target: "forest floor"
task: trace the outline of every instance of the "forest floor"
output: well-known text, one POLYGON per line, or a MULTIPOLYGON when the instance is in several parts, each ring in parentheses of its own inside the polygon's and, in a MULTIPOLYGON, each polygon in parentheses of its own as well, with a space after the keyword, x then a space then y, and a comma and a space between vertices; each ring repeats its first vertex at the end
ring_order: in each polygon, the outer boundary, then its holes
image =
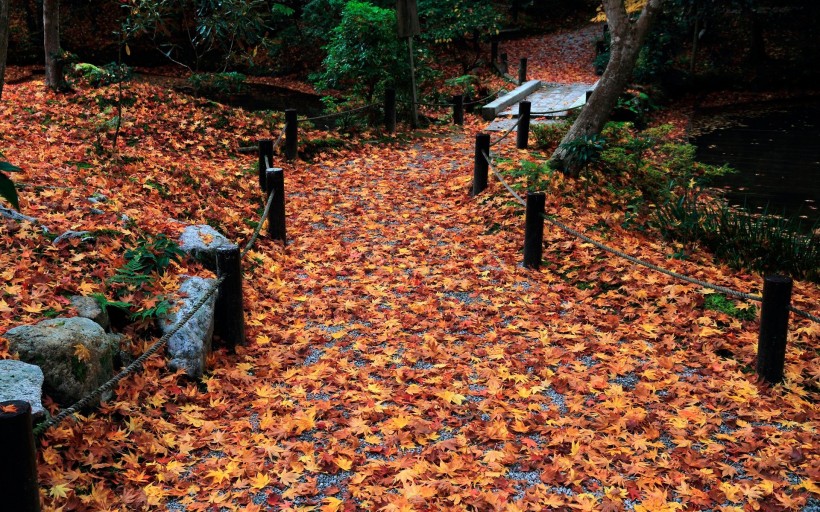
MULTIPOLYGON (((291 163, 277 160, 286 175, 288 246, 261 237, 244 262, 247 343, 231 354, 218 349, 210 359, 210 372, 198 383, 168 370, 162 357, 151 358, 144 370, 120 383, 113 399, 96 411, 53 428, 37 443, 44 510, 535 510, 722 510, 816 510, 820 507, 817 393, 820 325, 792 318, 784 384, 773 388, 757 382, 754 372, 758 323, 704 308, 706 291, 609 256, 561 231, 546 228, 544 264, 539 271, 522 268, 523 210, 497 182, 477 197, 470 197, 474 137, 487 123, 470 115, 464 127, 441 125, 392 137, 371 131, 349 136, 318 130, 302 130, 303 146, 321 140, 334 147, 291 163)), ((0 219, 0 331, 55 315, 73 315, 66 295, 118 292, 108 280, 138 240, 162 233, 175 239, 186 224, 212 224, 237 243, 249 239, 262 208, 255 157, 237 151, 251 140, 278 137, 281 117, 229 108, 144 83, 128 83, 120 148, 111 152, 113 86, 55 96, 37 79, 7 86, 0 108, 0 147, 7 160, 25 168, 13 176, 20 186, 21 210, 58 233, 71 229, 95 231, 96 242, 70 240, 53 245, 36 224, 0 219)), ((651 232, 627 230, 618 194, 597 183, 552 175, 547 182, 547 213, 618 249, 675 271, 746 292, 760 293, 760 276, 722 266, 702 250, 683 260, 671 257, 681 248, 651 232)), ((532 70, 531 76, 550 81, 583 81, 575 43, 583 32, 530 40, 529 44, 564 47, 565 60, 532 70)), ((144 308, 177 287, 182 274, 210 275, 195 262, 183 261, 151 285, 119 296, 144 308)), ((494 148, 506 176, 522 159, 542 163, 549 155, 536 150, 516 150, 511 137, 494 148)), ((811 283, 795 282, 794 306, 816 313, 820 289, 811 283)), ((125 349, 138 354, 153 342, 149 325, 125 328, 125 349)), ((0 357, 14 357, 1 337, 0 357)))

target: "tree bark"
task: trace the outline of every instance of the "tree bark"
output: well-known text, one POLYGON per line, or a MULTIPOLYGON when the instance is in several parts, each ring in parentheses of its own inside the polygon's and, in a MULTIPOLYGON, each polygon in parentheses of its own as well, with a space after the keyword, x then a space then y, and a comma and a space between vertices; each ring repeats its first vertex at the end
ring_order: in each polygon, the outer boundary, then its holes
POLYGON ((65 86, 63 73, 62 52, 60 45, 59 24, 59 0, 43 0, 43 7, 44 49, 45 53, 45 80, 48 87, 54 90, 63 90, 65 86))
POLYGON ((577 177, 581 170, 580 165, 573 161, 572 156, 563 145, 582 137, 600 134, 619 96, 624 90, 630 79, 642 45, 657 14, 663 0, 649 0, 636 20, 632 21, 626 11, 623 0, 604 0, 603 2, 611 35, 610 58, 607 66, 596 88, 576 120, 551 157, 553 165, 568 174, 577 177))
POLYGON ((2 99, 3 88, 8 49, 9 29, 9 8, 10 0, 0 0, 0 99, 2 99))

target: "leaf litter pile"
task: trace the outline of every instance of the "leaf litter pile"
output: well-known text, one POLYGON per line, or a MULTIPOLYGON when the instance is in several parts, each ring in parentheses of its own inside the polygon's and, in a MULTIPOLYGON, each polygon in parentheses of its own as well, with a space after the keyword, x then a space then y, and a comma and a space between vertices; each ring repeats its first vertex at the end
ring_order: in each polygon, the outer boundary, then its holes
MULTIPOLYGON (((758 385, 754 372, 758 320, 743 320, 703 307, 708 292, 622 261, 547 226, 542 270, 522 269, 523 212, 497 182, 476 198, 470 197, 474 135, 484 124, 472 117, 464 128, 441 127, 391 140, 367 132, 350 138, 345 145, 291 164, 276 158, 286 175, 289 244, 285 247, 262 236, 244 263, 247 344, 230 354, 218 349, 210 359, 210 372, 199 383, 167 370, 161 356, 119 385, 113 398, 96 411, 53 428, 38 443, 40 477, 46 510, 405 510, 816 510, 820 503, 818 437, 818 325, 792 316, 784 386, 758 385)), ((231 109, 142 83, 129 83, 119 154, 104 154, 112 133, 98 98, 113 96, 114 86, 61 97, 45 92, 41 80, 6 87, 0 109, 5 159, 22 166, 21 210, 56 232, 87 230, 96 235, 94 243, 73 239, 52 244, 37 224, 0 221, 0 332, 50 316, 72 314, 66 295, 110 293, 108 279, 124 263, 124 252, 145 233, 177 237, 184 224, 211 223, 236 242, 247 240, 262 209, 254 157, 236 152, 240 141, 277 137, 281 119, 231 109)), ((624 214, 608 196, 588 184, 552 177, 546 210, 616 247, 676 271, 744 291, 759 293, 761 278, 716 264, 708 254, 695 254, 688 262, 669 258, 676 249, 653 236, 622 229, 624 214)), ((184 261, 150 286, 124 297, 141 308, 174 289, 181 274, 209 275, 193 261, 184 261)), ((124 347, 136 355, 153 342, 144 324, 127 328, 124 347)), ((816 313, 818 286, 796 282, 794 305, 816 313)), ((509 139, 496 149, 511 162, 545 156, 516 150, 509 139)), ((303 141, 339 136, 318 130, 304 130, 303 141)), ((0 355, 13 358, 1 337, 0 355)))

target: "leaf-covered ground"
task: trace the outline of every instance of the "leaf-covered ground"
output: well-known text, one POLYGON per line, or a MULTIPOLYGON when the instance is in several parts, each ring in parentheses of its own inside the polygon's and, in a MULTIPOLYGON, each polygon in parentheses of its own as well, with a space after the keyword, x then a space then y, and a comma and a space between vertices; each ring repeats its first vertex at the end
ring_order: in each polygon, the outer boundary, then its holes
MULTIPOLYGON (((523 214, 497 182, 477 198, 470 197, 474 135, 484 124, 473 117, 463 129, 444 126, 397 140, 364 133, 346 146, 293 164, 285 163, 289 243, 286 248, 262 237, 244 265, 248 343, 232 355, 215 351, 209 376, 195 383, 167 370, 161 356, 119 386, 114 399, 86 417, 59 425, 39 442, 40 478, 46 510, 724 510, 815 510, 820 505, 817 394, 819 325, 792 319, 784 386, 758 386, 754 373, 757 320, 744 321, 704 308, 704 291, 613 258, 563 233, 545 230, 545 266, 538 272, 522 268, 523 214)), ((179 234, 183 223, 212 223, 237 242, 247 239, 262 208, 253 156, 237 153, 239 142, 278 135, 279 118, 225 108, 141 83, 128 84, 122 148, 117 158, 95 152, 95 143, 110 147, 110 116, 96 98, 113 96, 115 87, 56 97, 36 80, 6 87, 0 109, 0 143, 6 159, 24 167, 21 207, 57 233, 70 229, 97 231, 96 243, 63 242, 55 246, 33 226, 0 220, 0 331, 50 315, 72 315, 65 294, 111 293, 105 282, 123 262, 123 253, 141 233, 179 234)), ((624 231, 616 197, 591 184, 552 178, 546 209, 607 243, 674 270, 745 291, 759 292, 760 277, 716 265, 708 254, 695 254, 688 262, 669 258, 677 250, 652 234, 624 231)), ((820 292, 816 285, 796 282, 794 304, 815 313, 820 292)), ((187 261, 154 286, 157 294, 173 289, 180 273, 207 273, 187 261)), ((496 149, 513 163, 545 155, 515 150, 511 138, 496 149)), ((128 331, 134 353, 152 343, 128 331)), ((304 135, 313 140, 337 135, 313 130, 304 135)), ((7 343, 0 338, 0 356, 9 357, 7 343)), ((540 78, 557 80, 546 66, 540 78)))

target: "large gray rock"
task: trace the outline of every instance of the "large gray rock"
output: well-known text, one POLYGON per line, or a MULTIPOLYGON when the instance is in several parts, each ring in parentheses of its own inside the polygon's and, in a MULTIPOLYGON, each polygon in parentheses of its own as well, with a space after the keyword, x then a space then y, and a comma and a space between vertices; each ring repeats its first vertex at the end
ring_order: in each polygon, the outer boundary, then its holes
POLYGON ((80 296, 78 295, 70 297, 71 304, 77 311, 78 316, 90 319, 101 326, 106 331, 110 325, 110 320, 106 310, 102 308, 96 300, 92 297, 80 296))
MULTIPOLYGON (((170 359, 169 367, 173 369, 183 369, 189 377, 200 378, 205 370, 207 355, 210 353, 214 326, 214 310, 216 298, 214 293, 185 325, 168 340, 167 351, 170 359)), ((160 326, 164 334, 169 332, 173 326, 189 312, 197 302, 201 300, 214 280, 195 277, 189 277, 184 281, 179 290, 180 297, 175 300, 175 307, 173 312, 160 319, 160 326)))
POLYGON ((233 249, 238 246, 231 242, 224 236, 210 226, 206 225, 196 225, 186 227, 181 235, 179 240, 180 248, 184 251, 201 260, 210 269, 215 270, 216 266, 216 254, 219 249, 229 248, 233 249))
POLYGON ((38 366, 15 360, 0 360, 0 402, 12 400, 22 400, 31 404, 32 414, 35 419, 43 418, 45 411, 41 402, 42 388, 44 380, 44 374, 38 366))
POLYGON ((117 349, 117 337, 106 334, 102 327, 90 319, 80 317, 47 319, 34 325, 19 326, 8 331, 4 336, 8 339, 10 352, 18 354, 20 360, 39 366, 44 374, 46 392, 56 401, 62 405, 69 405, 84 397, 110 378, 113 373, 113 355, 117 349))

